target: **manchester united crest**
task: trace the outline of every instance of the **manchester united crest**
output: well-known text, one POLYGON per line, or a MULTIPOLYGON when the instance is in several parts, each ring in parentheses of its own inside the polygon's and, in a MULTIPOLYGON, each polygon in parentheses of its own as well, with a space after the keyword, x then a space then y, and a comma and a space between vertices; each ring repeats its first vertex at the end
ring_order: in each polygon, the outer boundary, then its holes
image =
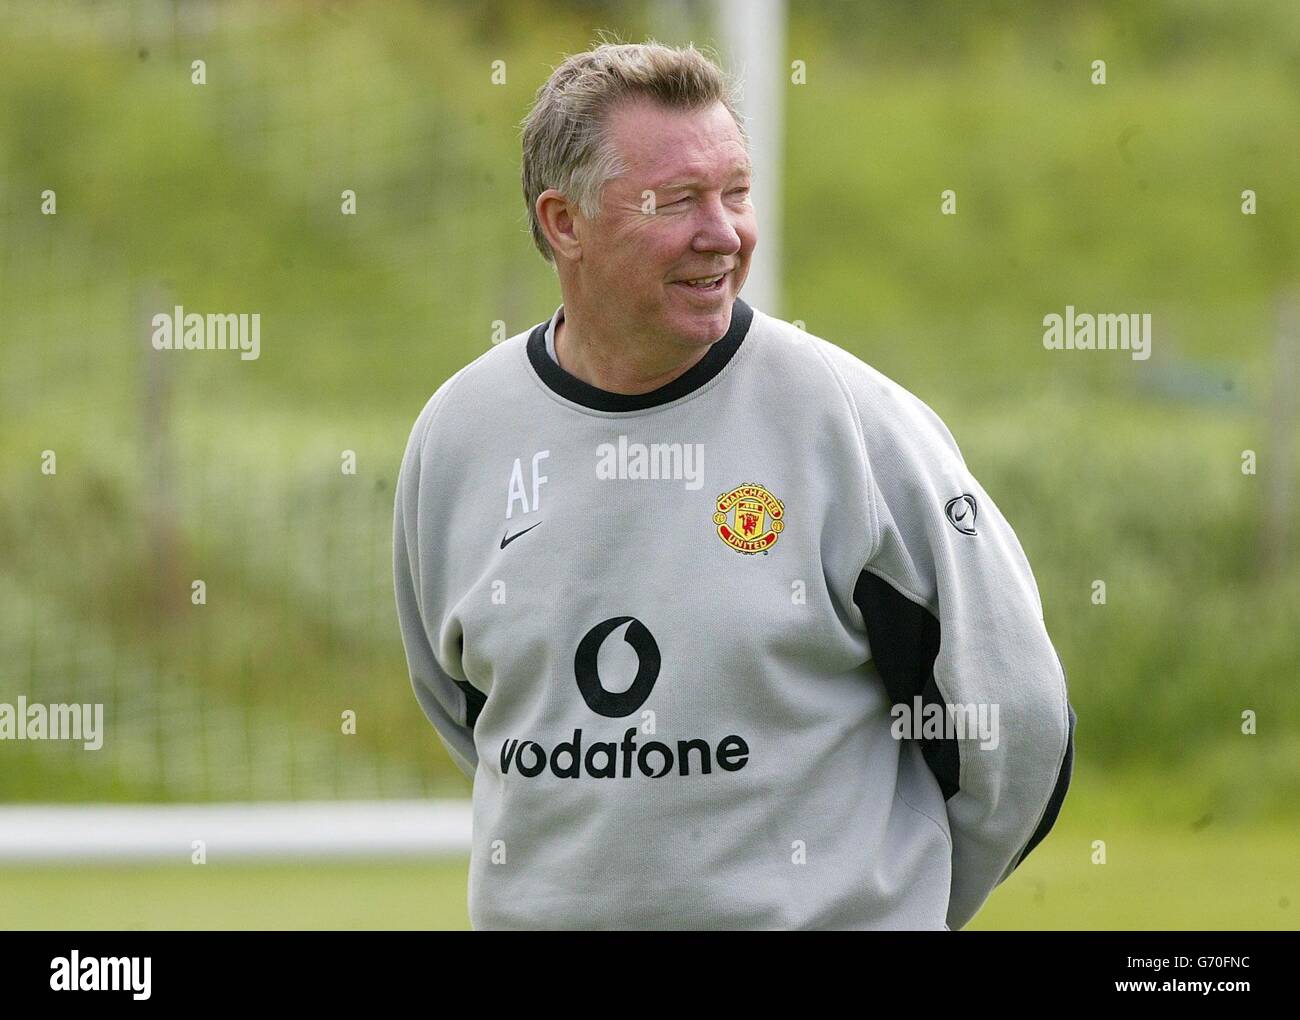
POLYGON ((745 483, 717 497, 713 520, 720 538, 733 549, 745 554, 753 554, 766 551, 774 545, 784 528, 784 504, 763 486, 755 483, 745 483))

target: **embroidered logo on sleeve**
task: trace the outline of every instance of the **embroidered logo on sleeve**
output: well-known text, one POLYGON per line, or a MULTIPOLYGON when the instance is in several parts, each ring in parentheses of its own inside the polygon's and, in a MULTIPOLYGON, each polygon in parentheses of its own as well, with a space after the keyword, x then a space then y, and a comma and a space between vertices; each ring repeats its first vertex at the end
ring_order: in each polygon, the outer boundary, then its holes
POLYGON ((945 507, 945 514, 950 523, 962 534, 971 535, 976 535, 975 523, 977 512, 977 506, 975 498, 967 493, 953 499, 949 500, 945 507))
POLYGON ((763 486, 755 483, 746 483, 718 496, 713 520, 720 538, 734 550, 748 555, 766 551, 774 545, 784 528, 784 504, 763 486))

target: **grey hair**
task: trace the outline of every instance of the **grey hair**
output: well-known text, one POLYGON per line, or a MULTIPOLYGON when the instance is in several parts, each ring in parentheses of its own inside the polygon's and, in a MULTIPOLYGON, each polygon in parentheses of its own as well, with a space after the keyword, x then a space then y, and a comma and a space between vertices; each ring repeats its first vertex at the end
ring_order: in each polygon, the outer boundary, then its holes
POLYGON ((610 111, 623 102, 646 97, 670 109, 698 110, 721 102, 735 121, 747 152, 751 146, 739 108, 741 85, 692 44, 682 48, 667 47, 652 39, 642 44, 602 43, 589 50, 566 57, 536 93, 534 104, 522 124, 522 184, 533 242, 545 260, 554 263, 554 254, 537 217, 536 199, 550 187, 576 202, 583 215, 592 220, 600 214, 602 189, 607 181, 628 171, 607 130, 610 111))

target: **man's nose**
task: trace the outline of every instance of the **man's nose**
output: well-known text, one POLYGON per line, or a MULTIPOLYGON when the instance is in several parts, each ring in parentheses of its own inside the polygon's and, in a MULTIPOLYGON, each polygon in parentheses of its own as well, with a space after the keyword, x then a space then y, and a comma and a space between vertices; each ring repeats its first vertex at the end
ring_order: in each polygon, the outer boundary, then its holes
POLYGON ((741 239, 733 221, 737 214, 726 207, 721 198, 717 199, 703 202, 698 205, 700 221, 697 225, 692 241, 692 248, 697 251, 714 251, 730 255, 740 251, 741 239))

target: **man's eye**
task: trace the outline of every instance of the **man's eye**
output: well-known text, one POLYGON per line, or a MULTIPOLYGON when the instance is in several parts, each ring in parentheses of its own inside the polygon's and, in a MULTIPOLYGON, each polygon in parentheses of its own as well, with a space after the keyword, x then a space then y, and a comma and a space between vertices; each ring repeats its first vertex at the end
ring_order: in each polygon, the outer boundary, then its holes
POLYGON ((740 187, 742 188, 733 189, 732 194, 745 194, 749 193, 750 189, 749 187, 740 187))

